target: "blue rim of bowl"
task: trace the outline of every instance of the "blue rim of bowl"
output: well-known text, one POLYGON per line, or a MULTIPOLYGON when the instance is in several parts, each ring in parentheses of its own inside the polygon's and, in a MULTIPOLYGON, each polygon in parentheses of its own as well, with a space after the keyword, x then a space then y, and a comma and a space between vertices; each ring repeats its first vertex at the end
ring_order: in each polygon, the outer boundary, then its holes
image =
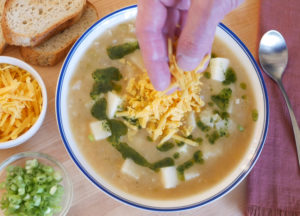
POLYGON ((197 207, 202 206, 222 197, 229 192, 239 184, 248 174, 255 164, 261 152, 265 142, 267 134, 269 122, 269 103, 266 86, 261 72, 259 67, 254 58, 248 49, 238 37, 227 27, 221 23, 218 26, 228 34, 237 43, 247 56, 256 72, 263 90, 265 109, 264 130, 260 139, 261 142, 259 148, 256 149, 255 155, 249 163, 250 164, 247 169, 242 172, 233 182, 220 192, 207 199, 200 202, 196 203, 186 206, 175 207, 171 208, 155 207, 143 205, 126 199, 118 195, 106 188, 90 175, 76 157, 69 144, 65 134, 62 122, 60 106, 61 94, 60 94, 66 70, 69 64, 72 57, 81 43, 89 34, 94 29, 100 24, 104 21, 113 16, 120 13, 130 9, 137 8, 137 5, 133 5, 118 10, 106 16, 99 20, 86 31, 77 41, 73 46, 68 55, 64 63, 58 80, 56 94, 56 116, 60 134, 64 144, 70 156, 76 165, 81 171, 95 186, 99 188, 106 193, 117 200, 129 205, 146 210, 155 211, 165 211, 165 212, 186 210, 197 207))

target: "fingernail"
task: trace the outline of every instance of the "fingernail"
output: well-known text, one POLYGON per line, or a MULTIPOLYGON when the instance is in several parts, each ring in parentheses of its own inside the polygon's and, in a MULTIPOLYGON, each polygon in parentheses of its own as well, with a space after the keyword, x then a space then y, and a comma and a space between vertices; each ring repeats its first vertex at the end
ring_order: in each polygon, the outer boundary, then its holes
POLYGON ((161 80, 155 80, 153 83, 152 81, 154 88, 158 91, 163 91, 168 88, 170 84, 170 80, 163 79, 161 80))
POLYGON ((199 64, 200 63, 198 58, 194 58, 180 54, 178 55, 177 56, 177 63, 180 68, 185 71, 191 71, 195 69, 199 64))

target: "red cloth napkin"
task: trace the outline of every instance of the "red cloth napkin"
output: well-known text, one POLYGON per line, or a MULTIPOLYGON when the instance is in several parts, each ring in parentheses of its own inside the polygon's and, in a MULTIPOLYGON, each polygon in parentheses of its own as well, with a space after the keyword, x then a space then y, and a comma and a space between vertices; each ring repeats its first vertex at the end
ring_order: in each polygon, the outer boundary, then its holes
MULTIPOLYGON (((268 77, 264 74, 267 87, 270 105, 270 121, 268 134, 266 142, 260 157, 248 178, 248 205, 247 214, 251 216, 276 216, 278 215, 283 216, 287 215, 296 216, 300 215, 300 170, 298 163, 294 137, 288 111, 280 91, 276 84, 268 77)), ((273 29, 278 30, 285 37, 288 47, 289 62, 283 78, 283 82, 290 100, 299 124, 300 122, 300 0, 261 0, 261 25, 260 23, 261 36, 267 31, 273 29)))

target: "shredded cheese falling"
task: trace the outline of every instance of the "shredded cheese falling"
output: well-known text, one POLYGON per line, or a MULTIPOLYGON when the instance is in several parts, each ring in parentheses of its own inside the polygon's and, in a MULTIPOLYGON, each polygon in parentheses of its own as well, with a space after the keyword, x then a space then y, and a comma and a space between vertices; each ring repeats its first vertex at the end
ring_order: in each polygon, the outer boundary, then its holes
POLYGON ((16 66, 5 64, 0 64, 0 142, 3 142, 15 139, 22 134, 28 130, 35 122, 38 118, 41 111, 43 101, 42 96, 41 89, 37 81, 32 77, 30 73, 16 66))
MULTIPOLYGON (((170 87, 163 92, 155 90, 151 83, 147 73, 140 71, 140 74, 128 80, 125 95, 123 95, 124 106, 125 110, 117 113, 117 116, 138 119, 141 127, 146 129, 150 136, 154 141, 160 138, 159 144, 161 144, 174 136, 177 140, 181 131, 186 129, 185 126, 184 119, 186 114, 192 111, 199 113, 204 104, 200 97, 200 93, 202 84, 200 80, 202 74, 196 72, 201 69, 210 58, 210 56, 206 56, 198 67, 192 71, 184 71, 179 68, 176 62, 176 58, 173 52, 171 40, 169 40, 169 61, 170 71, 172 75, 172 79, 170 87), (173 93, 168 94, 172 89, 177 89, 173 93)), ((197 144, 192 141, 194 145, 197 144)))

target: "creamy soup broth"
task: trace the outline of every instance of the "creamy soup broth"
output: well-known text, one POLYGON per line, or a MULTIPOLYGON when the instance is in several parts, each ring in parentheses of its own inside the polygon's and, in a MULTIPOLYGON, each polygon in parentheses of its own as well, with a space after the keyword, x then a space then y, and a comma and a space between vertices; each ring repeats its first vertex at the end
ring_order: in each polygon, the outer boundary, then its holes
MULTIPOLYGON (((210 144, 205 135, 206 133, 197 128, 192 133, 193 137, 200 137, 204 140, 198 147, 186 146, 186 150, 189 154, 181 154, 178 159, 174 159, 176 166, 188 160, 196 149, 202 150, 204 157, 204 164, 194 164, 189 170, 199 170, 199 176, 188 181, 182 182, 174 188, 166 189, 162 186, 159 173, 145 167, 141 176, 138 180, 123 174, 120 170, 124 160, 119 152, 107 140, 95 141, 90 141, 88 137, 90 133, 89 122, 96 120, 91 114, 91 108, 94 103, 89 94, 93 85, 92 72, 98 68, 103 68, 111 66, 118 67, 124 78, 119 82, 123 85, 121 95, 124 91, 125 87, 125 79, 135 75, 131 67, 116 60, 112 60, 107 56, 106 49, 109 45, 119 44, 136 40, 134 22, 128 22, 120 25, 106 32, 100 37, 94 41, 81 60, 70 84, 68 102, 69 108, 69 116, 73 134, 80 150, 88 162, 98 174, 112 184, 126 192, 144 197, 159 199, 174 199, 190 195, 201 192, 217 184, 231 172, 233 171, 244 155, 250 143, 255 124, 252 118, 252 111, 256 107, 252 88, 249 84, 248 79, 241 64, 230 50, 219 38, 215 38, 213 46, 213 53, 220 57, 227 57, 230 61, 230 65, 236 73, 237 79, 235 83, 228 85, 232 90, 232 94, 231 98, 232 108, 230 115, 231 122, 228 136, 223 137, 217 140, 214 144, 210 144), (240 83, 245 83, 247 86, 246 90, 240 87, 240 83), (243 132, 239 129, 241 125, 243 132)), ((167 156, 172 157, 181 147, 176 146, 172 149, 166 152, 161 152, 156 149, 156 143, 150 141, 145 137, 149 134, 142 128, 131 140, 126 136, 122 138, 127 143, 146 158, 149 162, 154 162, 167 156)), ((215 109, 215 105, 211 107, 207 104, 211 102, 210 96, 218 93, 225 87, 221 83, 207 78, 204 76, 200 79, 203 83, 201 97, 206 103, 202 114, 215 109)), ((140 50, 137 50, 124 58, 137 58, 142 66, 142 60, 140 50)))

